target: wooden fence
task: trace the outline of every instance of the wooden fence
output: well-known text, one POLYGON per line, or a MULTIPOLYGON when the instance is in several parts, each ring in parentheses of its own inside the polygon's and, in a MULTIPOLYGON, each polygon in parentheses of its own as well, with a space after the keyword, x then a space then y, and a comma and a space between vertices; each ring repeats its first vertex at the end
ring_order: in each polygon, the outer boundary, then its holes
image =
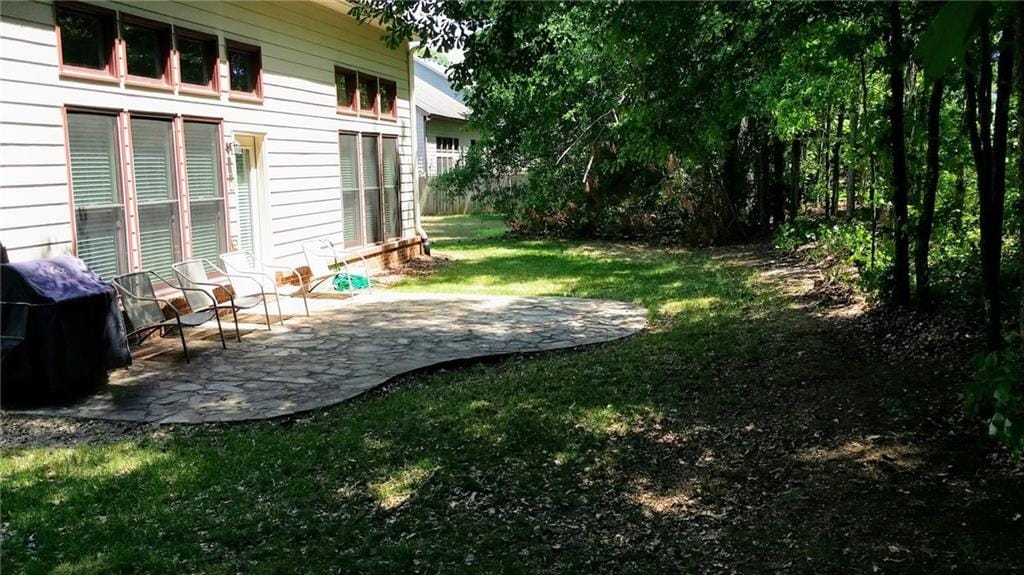
MULTIPOLYGON (((426 216, 445 215, 454 215, 474 213, 487 213, 491 212, 490 206, 479 202, 475 202, 472 192, 464 195, 452 198, 437 191, 433 185, 435 177, 421 177, 419 181, 420 204, 421 214, 426 216)), ((507 176, 502 178, 500 185, 505 186, 510 186, 519 182, 522 176, 507 176)))

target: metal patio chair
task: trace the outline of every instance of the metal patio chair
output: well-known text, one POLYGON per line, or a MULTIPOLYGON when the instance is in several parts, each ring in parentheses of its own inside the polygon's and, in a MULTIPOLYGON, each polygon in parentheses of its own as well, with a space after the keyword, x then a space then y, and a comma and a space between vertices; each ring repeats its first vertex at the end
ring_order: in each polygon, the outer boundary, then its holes
MULTIPOLYGON (((308 290, 312 291, 323 282, 333 278, 339 273, 337 269, 340 265, 349 278, 353 276, 352 266, 348 262, 353 256, 358 257, 364 275, 367 281, 366 292, 372 294, 372 282, 368 265, 366 260, 359 251, 346 250, 337 246, 330 240, 326 238, 302 243, 302 249, 312 276, 308 290)), ((358 288, 354 288, 350 279, 348 291, 354 296, 358 288)))
POLYGON ((215 317, 222 348, 227 349, 219 316, 213 298, 202 290, 179 286, 175 286, 154 271, 143 271, 116 276, 112 282, 120 295, 123 308, 129 323, 128 337, 139 336, 139 344, 158 330, 163 337, 167 330, 177 326, 186 361, 190 364, 190 357, 184 333, 184 327, 199 327, 215 317), (182 292, 192 311, 184 314, 180 313, 168 299, 156 297, 152 277, 174 289, 182 292), (174 314, 173 318, 167 319, 160 305, 162 303, 174 314), (194 307, 193 300, 200 304, 199 309, 194 307))
POLYGON ((281 304, 281 296, 286 295, 290 296, 301 295, 303 302, 306 316, 309 316, 308 304, 301 276, 296 269, 286 266, 267 264, 249 250, 239 250, 225 253, 219 256, 227 271, 237 275, 252 277, 261 283, 266 293, 274 292, 277 304, 280 323, 284 325, 281 304), (295 277, 299 282, 298 288, 290 292, 283 293, 273 273, 275 271, 279 271, 289 274, 285 277, 295 277))
MULTIPOLYGON (((265 294, 262 284, 252 277, 239 275, 229 274, 208 260, 200 258, 174 263, 172 269, 179 279, 183 287, 194 288, 205 293, 208 298, 213 300, 215 308, 232 310, 236 333, 236 340, 240 342, 240 330, 238 324, 237 311, 254 308, 262 303, 268 331, 272 329, 265 294), (207 270, 211 270, 221 277, 227 278, 230 289, 224 290, 228 297, 227 305, 216 303, 214 288, 226 288, 225 284, 219 283, 209 277, 207 270), (243 280, 242 284, 255 286, 256 290, 248 293, 243 293, 239 288, 238 280, 243 280)), ((191 298, 188 304, 193 305, 191 298)), ((196 294, 195 299, 200 299, 196 294)))

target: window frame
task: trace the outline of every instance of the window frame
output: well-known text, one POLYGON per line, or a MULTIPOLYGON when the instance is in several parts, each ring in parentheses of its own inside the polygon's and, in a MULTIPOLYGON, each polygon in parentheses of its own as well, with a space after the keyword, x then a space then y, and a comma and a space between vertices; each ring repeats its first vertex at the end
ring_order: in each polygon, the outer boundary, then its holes
POLYGON ((132 131, 132 122, 137 119, 144 120, 166 121, 170 123, 171 169, 170 182, 174 189, 174 199, 165 202, 177 204, 177 237, 182 261, 189 259, 191 252, 191 230, 186 228, 186 217, 184 204, 188 199, 186 191, 187 184, 183 186, 182 179, 184 173, 183 144, 178 126, 180 121, 180 115, 125 111, 127 143, 123 168, 129 177, 128 185, 131 195, 131 209, 134 216, 134 243, 132 247, 136 254, 135 271, 144 270, 142 258, 142 243, 141 212, 138 199, 138 189, 135 171, 136 167, 135 150, 132 131), (186 231, 189 235, 186 241, 186 231))
POLYGON ((101 115, 116 118, 114 139, 117 165, 115 172, 121 196, 122 222, 124 229, 124 243, 119 246, 123 250, 122 257, 126 267, 122 273, 130 273, 142 270, 140 223, 138 197, 134 171, 134 148, 131 135, 131 119, 153 119, 171 122, 172 150, 172 183, 176 189, 178 228, 182 259, 188 259, 194 256, 191 223, 191 199, 188 188, 184 126, 185 122, 199 122, 217 125, 217 159, 220 169, 219 187, 224 209, 222 230, 230 248, 230 202, 227 174, 226 151, 224 145, 224 122, 222 118, 197 116, 160 114, 142 111, 129 111, 83 106, 63 106, 62 111, 69 211, 70 217, 72 254, 78 255, 78 234, 73 186, 68 115, 77 113, 101 115))
POLYGON ((145 18, 121 12, 118 27, 119 40, 123 56, 123 67, 126 86, 163 89, 173 91, 175 83, 174 65, 175 61, 174 37, 175 33, 171 24, 145 18), (146 29, 153 33, 161 34, 159 41, 164 52, 163 71, 161 77, 154 77, 135 75, 131 74, 128 69, 128 51, 130 47, 124 37, 124 29, 125 25, 146 29))
POLYGON ((56 38, 59 76, 64 77, 91 80, 110 83, 120 83, 120 68, 119 64, 120 44, 118 14, 116 10, 74 1, 62 1, 54 3, 54 27, 56 38), (104 31, 107 36, 104 41, 107 46, 107 53, 106 66, 102 68, 92 68, 64 63, 63 44, 60 22, 60 11, 74 12, 96 16, 105 19, 104 26, 104 31))
MULTIPOLYGON (((404 227, 402 220, 401 201, 402 192, 401 177, 401 156, 400 135, 371 131, 338 130, 338 137, 345 136, 356 137, 356 157, 359 212, 357 220, 360 228, 358 236, 362 240, 356 244, 344 244, 346 248, 366 249, 385 244, 390 241, 401 240, 404 227), (378 182, 376 199, 379 222, 380 236, 369 241, 366 219, 366 187, 364 182, 363 165, 364 152, 363 141, 364 137, 372 137, 376 140, 377 160, 376 165, 378 182), (392 138, 395 142, 397 164, 396 169, 398 180, 396 190, 397 200, 398 236, 390 237, 387 229, 385 217, 385 199, 383 142, 392 138)), ((339 177, 340 189, 344 187, 339 177)), ((346 209, 342 199, 342 210, 346 209)), ((344 213, 341 218, 344 223, 344 213)), ((342 232, 344 238, 344 228, 342 232)))
POLYGON ((263 72, 262 51, 260 46, 225 38, 225 58, 228 65, 228 83, 229 99, 246 102, 259 103, 263 102, 263 72), (254 55, 257 68, 252 92, 245 92, 233 90, 231 80, 231 72, 230 55, 231 51, 242 52, 254 55))
POLYGON ((397 81, 390 79, 378 77, 377 103, 378 109, 378 118, 384 120, 393 120, 397 121, 398 117, 398 98, 397 81), (393 97, 391 101, 390 113, 384 110, 384 102, 381 96, 382 92, 381 87, 382 84, 387 84, 391 86, 393 90, 393 97))
POLYGON ((115 129, 114 138, 116 168, 114 176, 116 178, 119 190, 124 242, 120 247, 124 250, 121 258, 125 266, 124 274, 136 270, 132 247, 134 238, 134 231, 130 204, 134 202, 134 191, 129 189, 125 171, 125 135, 124 113, 118 110, 68 106, 64 106, 61 111, 63 124, 68 200, 70 215, 71 239, 71 251, 78 258, 78 236, 77 209, 74 197, 74 187, 72 175, 70 130, 69 114, 91 114, 110 117, 115 119, 114 125, 115 129))
POLYGON ((360 105, 359 104, 359 72, 356 70, 335 65, 335 79, 334 83, 335 89, 335 97, 336 109, 338 113, 353 115, 359 116, 360 105), (352 76, 355 82, 352 91, 351 104, 346 107, 337 105, 338 97, 338 90, 337 77, 342 74, 352 76))
POLYGON ((185 252, 189 258, 194 257, 191 207, 192 201, 188 180, 187 148, 185 138, 186 123, 199 123, 212 124, 216 126, 216 140, 218 152, 216 160, 219 164, 220 177, 218 184, 220 188, 220 197, 223 207, 222 227, 220 231, 223 235, 226 251, 232 250, 232 244, 230 220, 230 206, 229 185, 227 177, 228 166, 225 146, 224 129, 224 121, 218 118, 198 116, 183 115, 176 118, 176 122, 180 122, 180 135, 176 132, 176 147, 179 157, 177 161, 180 167, 179 197, 183 200, 183 217, 181 218, 187 232, 187 248, 185 252))
POLYGON ((179 93, 194 95, 219 96, 221 90, 220 79, 220 43, 218 35, 175 26, 173 32, 174 51, 173 49, 176 74, 175 80, 178 86, 179 93), (182 79, 182 67, 180 55, 179 42, 180 37, 206 44, 208 48, 212 47, 212 60, 209 65, 210 81, 204 85, 195 84, 187 82, 182 79))

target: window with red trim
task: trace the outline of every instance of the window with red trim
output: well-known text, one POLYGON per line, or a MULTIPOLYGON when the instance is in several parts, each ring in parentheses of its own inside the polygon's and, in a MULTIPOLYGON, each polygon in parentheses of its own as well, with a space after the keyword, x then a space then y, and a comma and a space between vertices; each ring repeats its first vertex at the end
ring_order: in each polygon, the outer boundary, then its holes
POLYGON ((116 12, 79 3, 61 2, 56 5, 56 17, 60 59, 60 64, 63 72, 67 68, 80 70, 94 74, 98 73, 116 76, 116 12))
POLYGON ((125 45, 125 58, 126 74, 130 77, 161 81, 168 85, 173 83, 170 76, 171 64, 171 29, 170 25, 122 14, 121 35, 125 45))
POLYGON ((218 91, 218 41, 216 36, 191 31, 175 27, 175 38, 179 61, 180 81, 186 87, 214 92, 218 91))
POLYGON ((384 117, 393 118, 397 117, 397 82, 381 79, 380 78, 379 83, 380 115, 384 117))
POLYGON ((257 98, 262 97, 261 74, 261 53, 259 47, 229 40, 226 42, 227 48, 227 55, 229 70, 230 91, 235 94, 257 98))
POLYGON ((335 67, 335 76, 337 107, 340 111, 346 111, 355 112, 357 104, 357 72, 339 67, 335 67))

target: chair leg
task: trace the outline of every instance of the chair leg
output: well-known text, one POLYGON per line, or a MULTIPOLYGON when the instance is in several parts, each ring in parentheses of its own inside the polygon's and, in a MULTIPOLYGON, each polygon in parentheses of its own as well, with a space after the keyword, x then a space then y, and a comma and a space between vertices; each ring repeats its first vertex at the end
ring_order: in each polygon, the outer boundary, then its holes
POLYGON ((236 340, 239 344, 241 342, 240 333, 237 316, 237 312, 236 308, 232 305, 232 311, 234 322, 236 333, 236 340))
POLYGON ((179 318, 178 322, 178 327, 180 339, 182 344, 185 357, 187 363, 191 363, 186 341, 184 334, 184 330, 179 318))
POLYGON ((305 290, 304 289, 301 293, 303 301, 305 311, 305 315, 308 317, 310 315, 309 312, 307 299, 305 290))
MULTIPOLYGON (((268 307, 266 299, 266 294, 262 294, 262 301, 265 312, 265 320, 267 325, 268 331, 271 331, 271 322, 269 318, 269 314, 268 307)), ((283 319, 282 322, 283 325, 283 319)))
POLYGON ((215 307, 215 316, 218 327, 219 336, 222 344, 222 349, 226 349, 226 344, 220 319, 219 314, 215 307))
POLYGON ((283 315, 282 305, 281 300, 281 294, 275 291, 275 299, 278 310, 279 321, 282 326, 284 326, 283 315))

